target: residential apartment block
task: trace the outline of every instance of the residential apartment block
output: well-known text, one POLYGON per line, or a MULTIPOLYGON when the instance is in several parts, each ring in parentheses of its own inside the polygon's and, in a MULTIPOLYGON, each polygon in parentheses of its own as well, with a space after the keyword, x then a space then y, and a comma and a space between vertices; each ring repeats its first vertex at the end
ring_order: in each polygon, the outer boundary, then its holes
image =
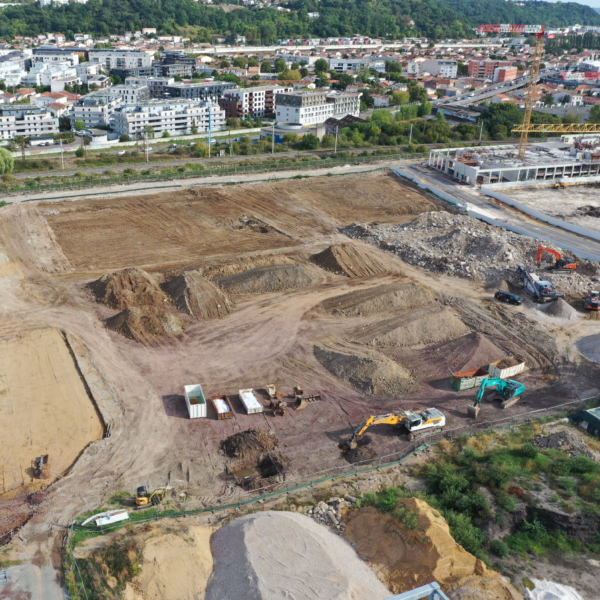
POLYGON ((22 136, 35 137, 45 135, 50 135, 58 133, 59 129, 58 119, 53 116, 45 107, 19 104, 4 104, 0 106, 0 139, 12 139, 18 136, 22 136))
POLYGON ((152 53, 140 50, 98 49, 95 48, 88 50, 89 62, 101 64, 108 70, 119 69, 147 68, 151 68, 153 59, 152 53))
POLYGON ((426 72, 432 75, 442 77, 453 79, 457 77, 457 70, 458 66, 456 61, 452 60, 436 59, 427 59, 419 64, 419 73, 423 73, 426 72))
POLYGON ((174 83, 164 88, 164 96, 172 98, 181 98, 216 102, 223 96, 226 91, 236 87, 235 82, 215 81, 213 82, 185 83, 174 83))
POLYGON ((72 124, 80 118, 84 123, 86 128, 90 128, 100 126, 108 126, 112 115, 117 108, 122 104, 120 97, 109 92, 107 87, 107 89, 91 93, 81 98, 73 108, 71 118, 72 124))
POLYGON ((330 70, 340 73, 354 73, 369 69, 373 69, 380 73, 385 73, 386 62, 383 58, 366 56, 361 58, 330 58, 329 61, 330 70))
POLYGON ((219 99, 219 105, 225 112, 226 118, 265 117, 270 117, 274 116, 276 105, 276 98, 277 94, 294 92, 292 87, 270 86, 261 86, 259 87, 237 88, 227 90, 222 98, 219 99))
POLYGON ((164 96, 165 89, 169 86, 174 84, 174 79, 171 77, 136 77, 132 76, 126 78, 125 85, 144 85, 149 89, 150 97, 153 98, 159 98, 164 96))
POLYGON ((67 63, 71 66, 79 65, 79 54, 71 49, 61 48, 53 46, 41 46, 32 50, 32 64, 35 65, 41 63, 67 63))
POLYGON ((276 94, 276 119, 278 123, 288 123, 306 126, 321 124, 331 117, 340 118, 348 115, 359 116, 360 108, 360 93, 333 93, 317 92, 313 93, 299 93, 276 94))
POLYGON ((121 135, 127 135, 138 138, 143 137, 150 127, 156 137, 167 131, 171 135, 182 135, 189 134, 195 131, 202 132, 221 130, 225 128, 225 113, 217 104, 208 102, 200 103, 188 100, 154 100, 136 105, 123 106, 112 115, 111 122, 112 129, 121 135))
POLYGON ((502 67, 510 67, 514 64, 510 61, 482 60, 471 60, 468 65, 468 73, 470 77, 478 77, 493 78, 496 69, 502 67))

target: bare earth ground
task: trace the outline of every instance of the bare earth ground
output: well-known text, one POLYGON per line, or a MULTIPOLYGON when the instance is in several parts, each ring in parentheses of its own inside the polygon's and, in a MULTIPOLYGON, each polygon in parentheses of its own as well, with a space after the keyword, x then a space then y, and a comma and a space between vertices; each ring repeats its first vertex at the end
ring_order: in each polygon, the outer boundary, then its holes
MULTIPOLYGON (((488 292, 466 280, 432 274, 356 240, 351 243, 382 267, 380 275, 355 279, 315 267, 308 258, 332 245, 351 241, 337 230, 357 220, 403 223, 422 211, 439 210, 439 205, 390 176, 380 174, 194 189, 178 193, 119 199, 53 202, 5 207, 0 216, 0 254, 8 258, 0 267, 0 338, 8 343, 18 334, 44 327, 66 330, 78 363, 112 435, 92 443, 65 477, 54 483, 41 505, 13 543, 18 556, 58 567, 62 527, 116 491, 169 484, 189 492, 190 502, 214 503, 238 497, 240 492, 224 474, 226 459, 217 447, 224 437, 250 427, 274 431, 281 449, 291 460, 286 481, 305 478, 324 469, 348 467, 336 444, 366 416, 398 408, 439 407, 446 413, 449 429, 474 426, 465 413, 474 393, 455 394, 448 385, 449 371, 483 364, 508 353, 524 353, 531 368, 523 379, 529 388, 523 400, 505 412, 489 402, 482 411, 482 421, 518 415, 597 392, 600 381, 597 368, 572 349, 573 341, 584 333, 598 333, 598 324, 584 321, 547 326, 528 305, 516 310, 490 303, 488 292), (191 322, 182 338, 148 348, 105 328, 102 320, 115 313, 94 300, 84 285, 106 272, 125 267, 140 267, 160 278, 173 271, 196 269, 214 279, 260 265, 278 265, 292 262, 318 273, 312 286, 282 292, 234 295, 234 311, 222 319, 191 322), (301 411, 289 410, 285 416, 245 415, 234 398, 235 418, 218 422, 210 410, 208 419, 188 420, 183 399, 183 384, 201 383, 207 394, 236 394, 241 387, 261 388, 272 382, 288 393, 294 385, 323 393, 324 400, 301 411), (339 377, 315 357, 315 345, 365 358, 381 370, 382 390, 395 363, 413 391, 402 395, 365 393, 352 377, 339 377), (387 299, 351 315, 329 309, 326 301, 344 294, 357 294, 361 303, 373 288, 394 286, 400 281, 416 284, 415 301, 389 307, 387 299), (427 325, 431 315, 438 319, 422 339, 412 321, 427 325)), ((409 443, 390 428, 382 427, 372 432, 372 447, 378 456, 401 452, 409 443)))

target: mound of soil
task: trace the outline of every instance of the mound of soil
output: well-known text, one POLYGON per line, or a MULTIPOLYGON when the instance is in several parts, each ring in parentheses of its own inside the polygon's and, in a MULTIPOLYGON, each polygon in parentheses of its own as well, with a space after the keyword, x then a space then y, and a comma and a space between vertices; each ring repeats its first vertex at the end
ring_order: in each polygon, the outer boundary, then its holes
POLYGON ((314 280, 310 272, 303 265, 289 264, 282 264, 278 265, 266 265, 242 272, 226 276, 218 279, 218 284, 229 292, 234 294, 257 293, 267 293, 304 288, 312 284, 314 280))
POLYGON ((413 391, 415 387, 415 382, 410 372, 396 362, 377 352, 367 350, 364 355, 346 353, 314 346, 313 350, 316 358, 330 373, 350 383, 361 392, 376 395, 388 395, 413 391))
POLYGON ((88 284, 97 301, 101 302, 114 309, 123 310, 133 307, 150 306, 159 307, 164 305, 170 301, 154 278, 144 270, 133 268, 129 268, 107 274, 88 284))
POLYGON ((152 307, 148 306, 140 307, 135 306, 125 310, 104 321, 107 327, 127 337, 145 345, 155 345, 165 338, 173 338, 182 335, 184 331, 183 319, 172 311, 159 307, 152 307))
POLYGON ((568 303, 562 298, 558 298, 557 300, 541 306, 539 308, 547 315, 563 320, 574 320, 579 318, 579 313, 568 303))
POLYGON ((220 448, 229 458, 245 458, 271 451, 278 446, 278 439, 271 432, 249 429, 244 431, 236 433, 222 440, 220 444, 220 448))
POLYGON ((488 600, 521 600, 522 596, 495 572, 487 568, 485 564, 458 545, 452 537, 448 525, 442 516, 424 501, 416 498, 400 499, 404 507, 417 515, 418 527, 410 530, 388 513, 384 514, 372 507, 366 507, 351 513, 344 534, 362 558, 367 561, 395 595, 436 580, 447 593, 467 584, 479 591, 479 596, 459 596, 463 598, 484 598, 488 600))
POLYGON ((369 328, 369 342, 381 347, 423 347, 446 342, 463 336, 470 332, 469 328, 459 319, 450 307, 442 308, 422 308, 410 311, 378 323, 369 328))
POLYGON ((361 561, 352 547, 325 526, 304 515, 281 511, 264 511, 240 517, 223 526, 213 535, 211 543, 215 564, 206 595, 207 600, 241 599, 250 600, 269 600, 281 598, 311 600, 382 600, 389 597, 389 593, 370 568, 361 561))
POLYGON ((351 243, 344 243, 330 246, 321 252, 311 256, 310 259, 313 263, 328 271, 353 278, 363 278, 386 274, 390 271, 380 259, 370 252, 351 243))
POLYGON ((545 436, 538 436, 532 441, 536 446, 542 449, 558 449, 563 451, 572 456, 583 455, 596 460, 597 456, 584 442, 578 435, 565 430, 561 430, 545 436))
POLYGON ((332 314, 351 317, 356 316, 367 316, 384 312, 388 312, 393 309, 411 309, 434 303, 434 296, 431 291, 414 282, 399 282, 394 284, 377 286, 373 288, 351 292, 325 300, 321 305, 324 310, 332 314))
POLYGON ((162 288, 172 298, 175 305, 179 310, 199 319, 210 319, 224 317, 232 311, 232 305, 227 295, 218 287, 210 281, 202 277, 198 271, 189 271, 171 278, 163 284, 162 288))

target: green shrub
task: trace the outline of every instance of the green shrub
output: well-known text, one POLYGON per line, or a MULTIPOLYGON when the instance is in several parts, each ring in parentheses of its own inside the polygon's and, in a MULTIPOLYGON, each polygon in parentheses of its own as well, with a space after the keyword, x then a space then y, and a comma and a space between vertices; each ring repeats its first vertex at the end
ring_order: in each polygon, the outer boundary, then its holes
POLYGON ((510 553, 510 549, 508 545, 504 541, 500 539, 494 539, 491 544, 491 549, 494 554, 500 558, 506 558, 510 553))

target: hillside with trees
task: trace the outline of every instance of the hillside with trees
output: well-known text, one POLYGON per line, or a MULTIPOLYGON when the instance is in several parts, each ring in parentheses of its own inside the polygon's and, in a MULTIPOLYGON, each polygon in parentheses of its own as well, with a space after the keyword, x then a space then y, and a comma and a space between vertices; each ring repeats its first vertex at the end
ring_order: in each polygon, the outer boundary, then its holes
POLYGON ((0 14, 0 37, 9 39, 18 35, 29 36, 47 32, 62 32, 70 38, 77 32, 87 32, 99 36, 138 30, 144 27, 155 27, 163 34, 185 33, 195 41, 211 41, 214 35, 224 35, 232 41, 236 35, 245 35, 249 44, 271 44, 282 38, 346 36, 360 34, 376 37, 393 38, 422 35, 432 38, 471 36, 475 27, 484 22, 542 23, 548 26, 560 26, 578 23, 600 26, 600 15, 590 7, 574 3, 557 3, 530 1, 518 4, 503 0, 290 0, 287 5, 291 10, 287 12, 267 8, 251 9, 242 7, 226 12, 217 5, 209 5, 191 0, 89 0, 87 4, 52 5, 42 9, 37 2, 5 7, 0 14), (320 12, 319 19, 308 18, 308 12, 320 12))

